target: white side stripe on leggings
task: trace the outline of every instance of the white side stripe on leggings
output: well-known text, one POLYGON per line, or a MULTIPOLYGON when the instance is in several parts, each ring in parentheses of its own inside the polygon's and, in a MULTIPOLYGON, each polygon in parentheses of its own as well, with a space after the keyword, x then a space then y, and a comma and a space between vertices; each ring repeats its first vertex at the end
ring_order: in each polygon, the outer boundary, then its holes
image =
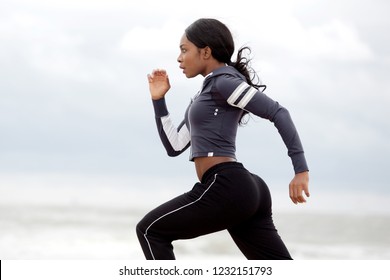
POLYGON ((204 195, 205 195, 215 182, 218 174, 215 174, 213 182, 209 185, 209 186, 202 194, 199 198, 194 201, 182 206, 163 215, 155 220, 149 225, 144 234, 144 237, 146 241, 148 244, 149 249, 152 256, 153 260, 155 260, 154 254, 148 239, 147 237, 147 233, 150 227, 155 223, 161 219, 184 208, 185 208, 201 200, 204 195))

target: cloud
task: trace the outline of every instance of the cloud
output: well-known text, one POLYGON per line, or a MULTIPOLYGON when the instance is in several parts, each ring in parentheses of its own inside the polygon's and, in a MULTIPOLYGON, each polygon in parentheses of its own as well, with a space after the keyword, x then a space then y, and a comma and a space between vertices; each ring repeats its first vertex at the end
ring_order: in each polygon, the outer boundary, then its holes
MULTIPOLYGON (((0 127, 2 131, 0 165, 17 171, 19 159, 32 158, 26 169, 36 164, 36 169, 62 168, 61 160, 82 171, 93 165, 98 170, 131 168, 133 173, 141 172, 144 164, 153 165, 163 173, 175 169, 190 169, 191 164, 185 165, 186 155, 179 159, 169 159, 169 164, 160 164, 167 159, 155 131, 153 115, 145 75, 155 67, 166 67, 170 75, 172 87, 168 97, 168 106, 174 118, 180 122, 189 99, 198 89, 202 82, 202 77, 186 80, 177 66, 178 45, 185 28, 199 17, 216 17, 226 23, 233 32, 237 47, 246 44, 252 47, 255 69, 260 71, 260 77, 268 86, 267 93, 289 109, 297 125, 310 158, 321 162, 313 170, 327 181, 327 174, 321 174, 322 162, 337 161, 347 169, 362 150, 369 156, 371 150, 389 152, 388 131, 389 110, 388 79, 389 59, 379 55, 388 52, 386 36, 377 35, 376 30, 388 30, 388 21, 379 20, 370 12, 365 19, 360 16, 363 6, 351 15, 349 0, 315 9, 311 1, 261 1, 261 9, 255 9, 248 3, 237 6, 201 0, 193 7, 182 7, 164 2, 150 1, 139 2, 121 0, 113 1, 12 1, 4 0, 0 12, 0 81, 0 127), (142 160, 146 163, 134 163, 134 158, 142 160)), ((253 149, 258 150, 258 140, 274 139, 278 136, 273 128, 258 126, 261 121, 253 123, 253 131, 244 128, 247 145, 241 145, 238 150, 247 152, 249 160, 257 167, 258 158, 253 157, 253 149)), ((280 169, 272 167, 287 159, 282 144, 266 154, 270 159, 264 163, 278 176, 280 169), (282 149, 280 157, 274 155, 282 149)), ((369 160, 382 162, 377 151, 369 160)))
POLYGON ((269 19, 265 28, 265 20, 257 22, 255 27, 259 35, 254 37, 250 35, 246 35, 247 38, 255 38, 254 41, 259 48, 276 56, 284 57, 287 55, 302 59, 328 60, 343 61, 363 61, 372 60, 374 56, 373 52, 368 44, 362 40, 356 27, 350 24, 345 23, 342 19, 331 19, 320 24, 312 25, 307 25, 292 15, 287 15, 283 18, 269 19))
POLYGON ((352 26, 348 25, 341 20, 337 19, 333 19, 325 24, 308 28, 303 40, 302 51, 311 56, 321 57, 326 59, 360 61, 370 60, 374 58, 374 55, 370 47, 359 38, 358 30, 352 26))
POLYGON ((142 52, 159 52, 157 53, 171 52, 173 51, 178 52, 180 38, 184 32, 186 26, 182 22, 173 20, 169 20, 164 22, 162 26, 152 26, 148 27, 142 26, 135 26, 124 35, 120 43, 120 48, 125 51, 132 54, 142 52))
POLYGON ((2 29, 0 34, 4 43, 1 52, 14 59, 22 60, 25 66, 29 67, 34 71, 38 71, 50 76, 61 76, 63 77, 74 76, 81 66, 81 57, 77 52, 79 46, 83 43, 83 39, 79 36, 72 36, 68 34, 54 23, 46 20, 45 18, 29 13, 21 12, 17 12, 2 20, 2 29))

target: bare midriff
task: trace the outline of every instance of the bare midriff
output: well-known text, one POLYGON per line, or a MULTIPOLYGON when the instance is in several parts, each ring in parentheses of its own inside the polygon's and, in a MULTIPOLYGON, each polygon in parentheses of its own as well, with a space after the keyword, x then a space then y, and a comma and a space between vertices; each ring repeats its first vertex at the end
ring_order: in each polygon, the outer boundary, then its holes
POLYGON ((236 159, 229 157, 199 157, 194 159, 196 171, 198 176, 199 180, 201 180, 205 172, 212 167, 220 163, 229 162, 234 162, 237 160, 236 159))

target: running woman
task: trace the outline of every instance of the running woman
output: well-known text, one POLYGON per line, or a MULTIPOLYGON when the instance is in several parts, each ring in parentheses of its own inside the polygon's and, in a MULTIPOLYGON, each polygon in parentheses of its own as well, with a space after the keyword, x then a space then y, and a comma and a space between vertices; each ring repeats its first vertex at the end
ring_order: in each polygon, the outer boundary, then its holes
POLYGON ((172 242, 181 239, 189 239, 226 229, 238 247, 247 259, 292 259, 290 254, 275 228, 272 216, 272 206, 269 188, 260 177, 248 171, 236 158, 235 153, 236 149, 235 144, 237 128, 245 114, 250 113, 273 122, 285 144, 296 175, 289 184, 289 194, 293 204, 304 203, 309 196, 308 183, 309 179, 308 168, 299 136, 288 111, 278 103, 263 93, 265 86, 255 84, 248 59, 243 55, 243 51, 251 49, 246 47, 239 49, 235 62, 231 61, 234 50, 234 43, 231 33, 226 25, 215 19, 199 19, 187 28, 180 42, 180 54, 177 60, 186 77, 191 78, 201 74, 204 78, 202 88, 194 97, 185 112, 184 119, 179 126, 175 127, 171 120, 164 97, 171 87, 166 70, 157 69, 148 75, 149 88, 154 108, 158 133, 169 156, 178 156, 190 147, 190 160, 194 162, 195 168, 199 181, 188 192, 165 203, 148 213, 138 224, 136 229, 138 238, 146 258, 154 260, 175 259, 172 242))

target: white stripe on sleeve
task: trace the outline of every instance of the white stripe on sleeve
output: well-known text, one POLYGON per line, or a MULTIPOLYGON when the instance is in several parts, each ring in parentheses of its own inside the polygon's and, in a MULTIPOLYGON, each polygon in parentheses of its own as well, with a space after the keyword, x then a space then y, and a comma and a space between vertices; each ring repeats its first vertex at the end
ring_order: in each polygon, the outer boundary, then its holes
POLYGON ((245 89, 249 87, 249 86, 246 82, 242 82, 234 91, 227 100, 228 103, 233 106, 237 106, 234 104, 240 96, 244 91, 245 89))
POLYGON ((237 105, 238 108, 244 109, 245 107, 253 97, 257 91, 255 88, 251 87, 245 95, 240 101, 237 105))
POLYGON ((172 147, 175 151, 179 151, 186 147, 186 146, 190 141, 190 134, 188 129, 186 125, 182 126, 178 132, 177 130, 169 116, 167 116, 161 117, 162 125, 163 125, 163 129, 172 147))

